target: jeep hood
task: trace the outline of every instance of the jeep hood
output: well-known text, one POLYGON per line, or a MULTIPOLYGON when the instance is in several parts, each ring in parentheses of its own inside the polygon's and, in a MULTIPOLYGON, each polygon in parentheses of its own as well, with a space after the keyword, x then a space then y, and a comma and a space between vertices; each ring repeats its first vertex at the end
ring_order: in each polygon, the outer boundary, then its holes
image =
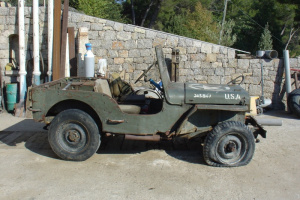
POLYGON ((229 105, 248 105, 250 100, 249 94, 241 87, 237 85, 218 85, 208 84, 190 83, 186 83, 185 86, 185 103, 190 104, 206 104, 229 105))

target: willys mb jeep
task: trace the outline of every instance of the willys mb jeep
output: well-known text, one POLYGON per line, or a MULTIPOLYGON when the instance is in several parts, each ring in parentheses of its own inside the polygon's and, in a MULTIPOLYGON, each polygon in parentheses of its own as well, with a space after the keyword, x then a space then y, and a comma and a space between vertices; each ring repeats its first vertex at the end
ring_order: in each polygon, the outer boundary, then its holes
MULTIPOLYGON (((206 163, 213 166, 224 167, 242 166, 248 164, 253 156, 255 148, 255 139, 259 134, 265 138, 267 132, 251 117, 245 115, 249 108, 249 94, 241 87, 235 84, 215 85, 192 83, 171 82, 161 46, 156 48, 157 63, 161 77, 162 87, 150 80, 160 91, 148 89, 119 97, 125 86, 120 82, 114 85, 106 79, 86 78, 65 78, 34 87, 29 92, 29 99, 33 105, 29 108, 33 113, 33 118, 37 121, 43 122, 49 125, 48 138, 52 149, 59 157, 66 160, 81 161, 88 159, 99 149, 101 138, 109 134, 119 134, 124 135, 125 139, 157 141, 162 140, 170 140, 175 137, 200 138, 203 143, 203 156, 206 163), (115 91, 116 85, 119 90, 115 91)), ((153 64, 141 76, 146 76, 153 64)))

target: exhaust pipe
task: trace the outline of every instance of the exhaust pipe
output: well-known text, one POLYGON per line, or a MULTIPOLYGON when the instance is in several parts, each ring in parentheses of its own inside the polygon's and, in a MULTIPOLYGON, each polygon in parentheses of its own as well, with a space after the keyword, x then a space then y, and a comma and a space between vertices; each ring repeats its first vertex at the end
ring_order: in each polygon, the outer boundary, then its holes
POLYGON ((125 140, 132 140, 147 141, 153 141, 157 142, 161 140, 161 139, 159 135, 145 136, 129 135, 125 135, 125 140))
POLYGON ((282 120, 278 119, 265 119, 255 118, 258 124, 264 126, 282 126, 283 123, 282 120))

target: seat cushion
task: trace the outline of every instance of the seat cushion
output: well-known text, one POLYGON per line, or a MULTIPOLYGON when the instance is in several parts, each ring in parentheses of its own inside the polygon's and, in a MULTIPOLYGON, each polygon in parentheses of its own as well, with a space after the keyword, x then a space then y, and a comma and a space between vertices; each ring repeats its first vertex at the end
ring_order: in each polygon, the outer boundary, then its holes
POLYGON ((106 79, 97 79, 95 82, 94 91, 96 92, 103 93, 111 97, 112 97, 112 96, 108 82, 106 79))
MULTIPOLYGON (((106 94, 111 97, 113 97, 112 96, 108 82, 106 79, 97 79, 95 82, 94 91, 97 92, 106 94)), ((119 105, 119 106, 122 111, 123 112, 129 114, 139 114, 141 110, 141 107, 134 105, 119 105)))
POLYGON ((139 114, 141 110, 141 107, 134 105, 119 105, 119 106, 122 111, 123 112, 129 114, 139 114))

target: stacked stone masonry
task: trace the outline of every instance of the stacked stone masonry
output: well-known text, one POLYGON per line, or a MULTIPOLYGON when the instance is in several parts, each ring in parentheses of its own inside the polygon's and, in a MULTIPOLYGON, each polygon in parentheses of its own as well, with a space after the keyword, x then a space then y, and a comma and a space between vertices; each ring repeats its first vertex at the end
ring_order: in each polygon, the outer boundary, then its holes
MULTIPOLYGON (((179 78, 179 82, 193 82, 215 84, 225 84, 234 78, 242 74, 246 77, 243 85, 241 86, 251 94, 257 96, 261 95, 261 62, 263 63, 264 69, 264 92, 266 98, 271 98, 275 109, 284 109, 285 105, 284 68, 282 59, 267 60, 263 59, 236 59, 236 49, 230 48, 192 39, 144 28, 93 17, 74 12, 69 12, 69 18, 68 27, 75 27, 75 35, 77 39, 79 27, 87 27, 89 31, 89 39, 92 44, 96 64, 99 58, 107 59, 109 72, 124 72, 124 79, 132 84, 143 70, 153 63, 156 59, 154 46, 161 45, 165 54, 166 60, 170 60, 172 48, 180 49, 179 78)), ((4 67, 9 61, 12 41, 9 40, 14 34, 18 34, 18 24, 16 8, 0 8, 0 63, 3 74, 4 67)), ((40 46, 44 61, 47 67, 47 15, 44 8, 40 8, 40 46)), ((27 61, 32 57, 32 15, 31 8, 25 8, 25 24, 27 51, 27 61)), ((300 69, 300 57, 290 59, 291 68, 296 68, 300 69)), ((159 76, 155 72, 151 74, 158 80, 159 76)), ((9 77, 6 77, 6 81, 9 82, 9 77)), ((137 86, 145 83, 141 82, 137 86)))

